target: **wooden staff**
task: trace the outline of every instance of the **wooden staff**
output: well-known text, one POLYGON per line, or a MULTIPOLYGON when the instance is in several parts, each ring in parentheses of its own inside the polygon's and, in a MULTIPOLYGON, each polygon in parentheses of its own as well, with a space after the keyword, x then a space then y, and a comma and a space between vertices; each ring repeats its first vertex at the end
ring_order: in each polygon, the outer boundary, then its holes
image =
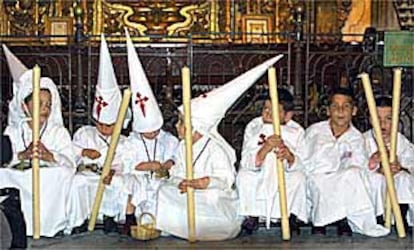
MULTIPOLYGON (((183 105, 185 133, 186 164, 186 180, 193 180, 193 174, 192 151, 192 135, 191 112, 191 95, 190 76, 190 72, 188 67, 182 67, 182 85, 183 105)), ((188 241, 191 242, 196 242, 195 231, 196 233, 195 224, 195 212, 194 189, 191 187, 187 187, 187 208, 188 230, 189 234, 188 241)))
POLYGON ((385 145, 382 137, 381 130, 379 122, 377 110, 369 77, 367 73, 363 73, 358 76, 362 79, 364 90, 366 97, 374 131, 380 154, 381 162, 384 173, 386 179, 387 189, 390 197, 392 210, 395 216, 397 227, 398 236, 403 239, 406 235, 404 227, 402 220, 401 213, 396 194, 393 177, 391 173, 389 161, 385 145))
POLYGON ((103 193, 105 189, 105 185, 103 182, 104 179, 109 173, 118 143, 122 128, 123 124, 127 111, 131 96, 131 91, 129 88, 124 90, 122 102, 119 110, 118 115, 111 138, 108 150, 103 167, 98 186, 92 212, 91 217, 89 221, 88 230, 93 232, 95 225, 96 221, 100 207, 103 196, 103 193))
MULTIPOLYGON (((38 153, 35 153, 32 162, 32 187, 33 199, 32 203, 33 207, 32 209, 33 217, 33 239, 40 239, 40 175, 39 170, 40 166, 40 162, 38 153)), ((36 64, 33 69, 33 85, 32 100, 33 104, 32 125, 32 142, 36 149, 38 149, 39 138, 40 124, 40 67, 36 64)))
MULTIPOLYGON (((290 236, 289 217, 287 210, 287 203, 285 181, 284 170, 283 163, 281 159, 277 159, 278 186, 279 192, 279 198, 281 213, 282 240, 290 240, 290 236)), ((276 72, 274 67, 270 67, 268 71, 269 89, 270 96, 272 105, 272 119, 274 134, 280 136, 281 136, 281 132, 279 114, 279 102, 278 98, 276 76, 276 72)))
MULTIPOLYGON (((392 119, 390 149, 390 160, 389 158, 390 163, 394 163, 398 157, 396 157, 397 145, 398 128, 399 118, 400 100, 401 92, 401 81, 402 69, 397 67, 394 71, 393 85, 392 106, 392 119)), ((385 225, 387 228, 391 228, 391 203, 390 198, 388 192, 386 196, 385 215, 385 225)))

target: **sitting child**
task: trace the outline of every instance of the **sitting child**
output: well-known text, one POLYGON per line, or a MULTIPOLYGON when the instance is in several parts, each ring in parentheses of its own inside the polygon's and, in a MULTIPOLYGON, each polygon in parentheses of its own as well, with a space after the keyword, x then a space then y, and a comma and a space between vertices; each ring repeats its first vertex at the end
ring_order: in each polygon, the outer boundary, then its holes
MULTIPOLYGON (((94 203, 99 180, 102 167, 103 167, 120 106, 122 97, 117 82, 108 48, 104 37, 102 35, 101 42, 100 61, 99 72, 92 115, 96 125, 94 126, 86 125, 77 130, 73 138, 73 142, 78 170, 73 182, 70 195, 70 205, 68 213, 70 216, 68 231, 72 230, 72 233, 80 233, 87 230, 87 220, 89 217, 94 203)), ((126 142, 126 137, 121 135, 117 146, 109 175, 105 177, 104 181, 106 185, 98 216, 98 220, 103 220, 105 233, 115 233, 119 231, 115 220, 120 220, 124 215, 126 197, 123 193, 124 177, 129 171, 124 157, 128 153, 125 148, 126 142)), ((127 119, 124 125, 127 125, 127 119)))
POLYGON ((38 155, 41 167, 40 172, 40 236, 52 237, 64 229, 67 221, 66 208, 67 197, 75 168, 70 135, 64 126, 61 111, 61 101, 55 84, 50 78, 40 77, 40 141, 36 146, 32 142, 32 113, 33 109, 32 82, 32 71, 21 67, 22 63, 4 46, 4 49, 15 84, 14 95, 10 105, 16 108, 9 110, 9 125, 5 131, 12 143, 13 157, 9 168, 0 168, 0 188, 9 187, 19 188, 23 211, 27 226, 27 235, 32 235, 32 196, 32 171, 25 168, 30 168, 30 162, 34 155, 38 155), (16 72, 19 68, 21 72, 16 72))

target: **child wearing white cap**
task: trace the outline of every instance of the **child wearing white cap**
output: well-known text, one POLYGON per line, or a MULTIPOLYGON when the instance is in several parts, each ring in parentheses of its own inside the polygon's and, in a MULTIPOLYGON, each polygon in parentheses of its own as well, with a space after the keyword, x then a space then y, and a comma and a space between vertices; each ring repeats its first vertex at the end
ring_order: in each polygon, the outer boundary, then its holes
POLYGON ((14 95, 9 107, 8 126, 5 130, 5 134, 9 136, 12 146, 13 157, 9 168, 0 168, 0 188, 14 187, 19 189, 22 205, 22 209, 26 222, 27 235, 32 235, 33 231, 32 220, 32 172, 29 168, 32 157, 36 152, 39 156, 40 160, 40 235, 50 237, 54 236, 65 228, 67 220, 66 211, 66 200, 75 168, 73 152, 69 133, 63 124, 61 109, 61 100, 55 84, 50 78, 41 77, 40 82, 40 141, 36 148, 32 142, 32 112, 33 108, 32 95, 32 70, 28 70, 9 50, 4 44, 3 47, 13 79, 14 95))
POLYGON ((126 220, 123 232, 125 234, 130 234, 130 226, 136 224, 136 218, 145 212, 155 214, 157 190, 159 186, 165 179, 169 169, 174 163, 173 158, 178 145, 178 139, 161 128, 163 124, 163 118, 160 110, 134 46, 127 31, 126 30, 129 72, 132 95, 133 118, 132 131, 128 139, 130 159, 130 166, 133 171, 128 177, 127 183, 125 187, 125 192, 128 196, 128 201, 126 211, 126 220))
MULTIPOLYGON (((282 57, 277 56, 250 70, 224 85, 191 101, 191 119, 193 128, 193 158, 194 180, 186 180, 185 151, 185 142, 181 140, 175 163, 170 172, 171 178, 160 187, 158 195, 157 220, 157 228, 165 233, 182 238, 188 238, 187 215, 187 202, 186 195, 187 187, 195 188, 195 211, 196 239, 209 241, 230 239, 238 235, 242 219, 238 214, 238 196, 234 186, 236 174, 235 166, 236 158, 235 151, 217 131, 217 126, 231 105, 266 72, 269 67, 282 57)), ((181 139, 183 139, 185 129, 181 113, 177 125, 177 131, 181 139)), ((179 110, 182 112, 182 105, 179 110)))
MULTIPOLYGON (((100 176, 101 169, 104 163, 121 102, 121 93, 116 78, 111 60, 110 54, 103 34, 101 40, 99 74, 96 89, 92 115, 95 122, 95 126, 86 125, 77 130, 73 138, 73 144, 75 151, 78 170, 73 182, 70 195, 69 219, 68 232, 73 228, 72 233, 80 233, 87 230, 87 220, 90 215, 93 205, 100 176)), ((122 191, 124 186, 123 175, 129 172, 126 161, 126 148, 125 150, 126 137, 121 134, 116 150, 110 173, 104 180, 106 185, 104 194, 100 209, 98 218, 103 220, 105 233, 119 232, 115 220, 123 219, 126 197, 122 191)), ((128 117, 127 119, 124 125, 128 122, 128 117)))

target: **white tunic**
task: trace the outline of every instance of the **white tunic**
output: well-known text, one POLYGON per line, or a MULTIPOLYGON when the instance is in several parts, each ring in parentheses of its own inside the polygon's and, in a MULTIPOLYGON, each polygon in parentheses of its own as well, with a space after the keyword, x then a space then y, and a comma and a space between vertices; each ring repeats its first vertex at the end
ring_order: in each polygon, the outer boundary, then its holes
POLYGON ((128 159, 131 170, 132 169, 131 173, 127 177, 126 184, 123 191, 128 195, 131 195, 131 203, 136 207, 135 212, 137 218, 144 212, 150 213, 154 215, 156 214, 156 205, 158 188, 165 180, 165 178, 160 179, 155 177, 155 173, 151 173, 151 171, 141 171, 135 170, 135 166, 143 162, 154 161, 158 161, 162 164, 169 160, 174 160, 175 155, 178 148, 178 139, 170 133, 160 129, 160 132, 156 138, 157 139, 150 140, 145 138, 136 132, 132 132, 128 138, 129 155, 128 159))
POLYGON ((376 220, 374 212, 374 206, 370 196, 370 186, 367 177, 366 165, 368 160, 363 136, 356 128, 352 126, 342 135, 335 139, 328 121, 323 121, 310 126, 306 131, 304 149, 301 153, 308 177, 308 198, 311 204, 311 218, 315 226, 324 226, 342 219, 347 218, 351 228, 355 232, 372 236, 382 236, 387 234, 388 230, 376 224, 376 220))
MULTIPOLYGON (((240 168, 237 178, 237 186, 239 191, 240 201, 240 214, 246 216, 266 217, 268 228, 270 225, 270 219, 278 219, 281 217, 280 210, 276 161, 275 153, 268 153, 265 159, 261 166, 256 167, 256 155, 264 143, 264 139, 273 134, 273 128, 272 124, 264 124, 261 116, 257 117, 248 124, 245 130, 240 168)), ((294 214, 302 221, 307 222, 308 218, 306 202, 306 181, 305 174, 299 170, 300 166, 299 159, 297 155, 298 148, 303 141, 304 129, 298 124, 291 120, 285 125, 281 126, 281 130, 282 138, 285 144, 295 156, 295 162, 290 168, 286 161, 284 162, 288 212, 294 214)))
MULTIPOLYGON (((401 171, 394 176, 394 184, 396 189, 398 201, 401 204, 410 204, 412 214, 414 211, 414 151, 414 145, 405 137, 402 134, 398 133, 397 140, 397 158, 403 168, 407 169, 409 172, 401 171)), ((384 175, 378 173, 375 168, 369 175, 370 183, 371 181, 372 198, 374 202, 376 210, 376 215, 380 215, 384 214, 384 209, 386 189, 386 183, 384 175)), ((378 151, 377 145, 372 129, 364 133, 364 136, 366 140, 368 153, 369 156, 378 151)))
MULTIPOLYGON (((100 177, 100 175, 89 170, 78 172, 75 176, 71 188, 68 211, 69 219, 68 228, 68 232, 75 227, 80 226, 84 220, 88 218, 92 210, 100 177)), ((119 140, 114 158, 111 167, 115 172, 110 185, 105 185, 105 189, 99 212, 99 220, 104 215, 120 219, 124 214, 126 207, 126 201, 127 197, 123 194, 124 176, 129 170, 125 163, 124 156, 126 153, 125 145, 126 141, 126 137, 121 135, 119 140)), ((96 127, 87 125, 80 128, 74 135, 73 140, 73 144, 75 155, 77 165, 84 164, 95 164, 101 168, 103 167, 106 157, 111 137, 105 137, 99 133, 96 127), (102 155, 94 160, 82 156, 82 149, 93 149, 98 151, 102 155)))
MULTIPOLYGON (((237 214, 238 207, 237 194, 233 185, 235 180, 235 169, 225 150, 214 141, 206 136, 204 136, 193 144, 193 162, 194 178, 210 177, 210 183, 207 189, 203 190, 195 190, 195 214, 196 236, 196 240, 208 240, 208 241, 229 239, 235 237, 240 232, 241 219, 237 214)), ((162 184, 159 191, 157 215, 157 228, 163 231, 182 238, 188 238, 187 213, 187 195, 180 193, 178 186, 181 181, 186 178, 185 155, 185 143, 181 140, 176 162, 171 171, 171 177, 166 183, 162 184)))
MULTIPOLYGON (((40 236, 52 237, 57 233, 65 228, 67 221, 66 211, 67 201, 70 186, 75 169, 75 165, 73 159, 73 153, 70 136, 68 132, 63 126, 49 124, 41 129, 41 141, 45 146, 49 150, 53 153, 54 157, 57 162, 52 164, 41 161, 40 166, 49 166, 40 168, 40 236)), ((25 218, 27 229, 27 235, 32 235, 33 224, 32 209, 32 170, 30 169, 23 171, 7 168, 0 168, 0 188, 11 187, 19 188, 22 205, 22 210, 25 218)), ((20 127, 7 127, 5 133, 10 136, 13 149, 13 159, 9 166, 19 164, 17 154, 29 146, 32 141, 32 130, 26 123, 22 123, 20 127)))

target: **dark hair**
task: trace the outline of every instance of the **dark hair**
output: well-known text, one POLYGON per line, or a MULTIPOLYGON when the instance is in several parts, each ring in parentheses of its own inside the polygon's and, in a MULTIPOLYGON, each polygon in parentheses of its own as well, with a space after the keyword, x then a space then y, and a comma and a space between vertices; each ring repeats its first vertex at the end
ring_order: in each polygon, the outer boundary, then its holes
MULTIPOLYGON (((33 93, 34 92, 30 93, 27 97, 24 98, 24 103, 26 103, 26 104, 30 102, 31 100, 32 102, 33 93)), ((40 91, 47 91, 51 96, 51 93, 49 89, 45 88, 41 88, 40 91)))
MULTIPOLYGON (((294 98, 293 96, 287 89, 283 88, 278 88, 278 96, 279 104, 281 104, 282 105, 285 112, 293 111, 294 109, 294 98)), ((267 91, 266 96, 266 100, 269 100, 270 98, 270 97, 267 91)))
POLYGON ((377 96, 375 99, 376 106, 379 107, 392 107, 392 97, 388 96, 377 96))
POLYGON ((352 89, 350 88, 338 87, 333 90, 329 96, 329 100, 328 101, 330 105, 332 102, 333 97, 336 95, 343 95, 348 97, 351 98, 352 102, 353 105, 354 103, 354 94, 352 89))

